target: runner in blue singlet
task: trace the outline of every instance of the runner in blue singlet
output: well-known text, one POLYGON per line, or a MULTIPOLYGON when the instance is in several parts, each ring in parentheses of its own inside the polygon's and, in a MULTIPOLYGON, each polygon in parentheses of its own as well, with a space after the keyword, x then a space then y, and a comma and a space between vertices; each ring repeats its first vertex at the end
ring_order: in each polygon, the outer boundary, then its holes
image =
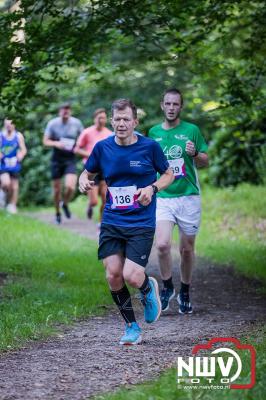
POLYGON ((6 193, 6 201, 7 205, 6 208, 9 213, 15 214, 17 211, 17 205, 19 186, 19 174, 21 170, 21 163, 27 152, 23 135, 17 131, 11 119, 5 119, 3 128, 0 132, 0 182, 2 190, 6 193))

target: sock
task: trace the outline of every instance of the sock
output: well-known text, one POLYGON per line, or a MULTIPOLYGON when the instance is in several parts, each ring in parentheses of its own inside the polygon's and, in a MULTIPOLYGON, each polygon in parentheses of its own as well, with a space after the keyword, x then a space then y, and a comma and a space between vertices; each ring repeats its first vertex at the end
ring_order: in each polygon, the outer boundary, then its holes
POLYGON ((186 283, 181 282, 180 294, 181 294, 186 297, 189 297, 189 289, 190 285, 188 284, 184 284, 186 283))
POLYGON ((129 323, 136 322, 135 315, 132 306, 131 298, 130 294, 126 285, 124 285, 124 287, 118 291, 112 291, 111 289, 111 294, 115 303, 116 303, 121 314, 126 323, 129 323))
POLYGON ((164 280, 163 281, 164 288, 174 289, 173 283, 172 281, 172 277, 168 278, 170 279, 164 280))
POLYGON ((143 295, 147 295, 150 291, 151 290, 149 282, 149 279, 146 273, 145 272, 145 277, 144 281, 142 285, 139 289, 140 291, 143 295))

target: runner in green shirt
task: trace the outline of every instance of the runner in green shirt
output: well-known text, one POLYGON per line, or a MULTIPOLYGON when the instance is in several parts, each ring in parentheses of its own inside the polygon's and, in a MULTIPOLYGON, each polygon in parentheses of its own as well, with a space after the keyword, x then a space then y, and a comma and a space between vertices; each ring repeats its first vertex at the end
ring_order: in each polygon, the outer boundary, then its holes
POLYGON ((174 173, 175 181, 166 189, 157 194, 156 231, 156 243, 158 251, 163 288, 161 292, 162 311, 168 310, 170 300, 174 298, 175 291, 172 279, 172 264, 171 249, 173 230, 176 224, 179 229, 179 239, 181 286, 177 299, 180 314, 193 313, 189 295, 189 288, 191 283, 192 271, 195 257, 194 252, 196 234, 199 228, 201 216, 201 208, 200 191, 197 173, 197 167, 204 167, 208 166, 207 145, 197 125, 180 120, 180 115, 183 104, 182 93, 176 89, 169 89, 164 94, 161 105, 165 118, 164 122, 151 128, 148 135, 158 142, 162 148, 174 173))

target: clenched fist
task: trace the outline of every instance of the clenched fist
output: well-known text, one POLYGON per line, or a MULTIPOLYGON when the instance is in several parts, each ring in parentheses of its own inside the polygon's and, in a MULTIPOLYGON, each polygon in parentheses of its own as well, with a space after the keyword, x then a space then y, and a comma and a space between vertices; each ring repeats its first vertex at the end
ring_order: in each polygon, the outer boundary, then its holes
POLYGON ((136 193, 138 196, 138 201, 141 205, 146 206, 148 206, 151 202, 153 194, 153 190, 152 186, 148 186, 144 188, 139 188, 136 193))
POLYGON ((192 141, 188 141, 186 142, 186 146, 185 150, 188 155, 192 157, 194 157, 196 154, 196 149, 195 145, 192 141))
POLYGON ((83 171, 81 175, 80 174, 79 183, 79 190, 80 192, 85 194, 94 187, 95 182, 91 180, 88 179, 88 175, 87 171, 83 171))

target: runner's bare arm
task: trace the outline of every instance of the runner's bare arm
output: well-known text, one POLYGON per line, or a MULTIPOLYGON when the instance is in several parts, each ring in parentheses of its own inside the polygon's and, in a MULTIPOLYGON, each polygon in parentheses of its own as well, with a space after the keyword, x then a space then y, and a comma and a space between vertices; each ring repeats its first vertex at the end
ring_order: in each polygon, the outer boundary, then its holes
POLYGON ((79 188, 80 192, 85 194, 86 193, 93 188, 94 184, 94 179, 97 174, 95 173, 91 173, 85 169, 81 174, 79 178, 79 188))
POLYGON ((17 157, 18 161, 22 161, 24 157, 25 157, 27 153, 27 149, 25 143, 25 141, 23 136, 19 131, 18 135, 19 145, 19 150, 17 154, 17 157))
POLYGON ((186 153, 190 156, 194 158, 196 165, 197 168, 201 168, 209 166, 208 165, 208 155, 205 153, 201 152, 197 152, 195 145, 192 141, 187 141, 186 144, 186 153))
MULTIPOLYGON (((155 182, 152 184, 158 188, 158 191, 162 190, 166 188, 173 182, 174 178, 173 171, 169 168, 168 168, 165 173, 161 175, 159 179, 155 182)), ((153 187, 150 185, 146 187, 138 189, 137 194, 139 195, 138 200, 139 203, 145 206, 149 205, 152 199, 152 197, 154 193, 153 187)))
POLYGON ((44 134, 43 141, 43 145, 47 147, 54 147, 59 149, 63 149, 64 147, 63 143, 62 143, 59 141, 54 141, 50 139, 45 135, 44 134))
POLYGON ((160 191, 166 189, 174 180, 174 176, 173 172, 171 168, 168 168, 165 172, 165 173, 161 175, 159 179, 153 184, 156 186, 157 186, 159 192, 160 191))
POLYGON ((73 151, 75 152, 73 153, 80 155, 81 157, 85 157, 87 158, 90 156, 91 152, 87 151, 86 148, 86 143, 87 145, 90 139, 90 136, 86 134, 86 130, 85 130, 83 131, 82 131, 78 138, 75 146, 73 151))
POLYGON ((81 157, 85 157, 88 158, 90 154, 89 152, 83 149, 77 145, 76 145, 74 149, 74 153, 80 155, 81 157))
POLYGON ((202 153, 200 152, 194 157, 195 163, 197 168, 201 168, 208 167, 209 163, 208 159, 208 155, 206 153, 202 153))

